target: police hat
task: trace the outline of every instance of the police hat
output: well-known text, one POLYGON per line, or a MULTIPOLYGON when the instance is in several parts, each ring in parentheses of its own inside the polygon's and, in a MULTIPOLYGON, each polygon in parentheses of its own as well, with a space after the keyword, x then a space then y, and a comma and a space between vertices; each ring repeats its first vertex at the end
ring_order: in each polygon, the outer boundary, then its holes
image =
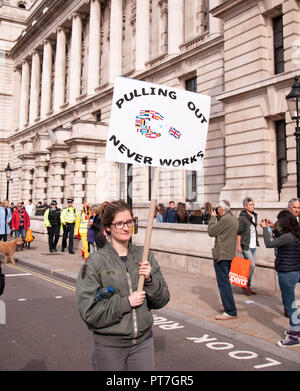
POLYGON ((50 203, 50 205, 57 205, 57 201, 56 200, 52 200, 50 203))
POLYGON ((67 198, 67 203, 73 203, 74 201, 75 200, 71 198, 67 198))

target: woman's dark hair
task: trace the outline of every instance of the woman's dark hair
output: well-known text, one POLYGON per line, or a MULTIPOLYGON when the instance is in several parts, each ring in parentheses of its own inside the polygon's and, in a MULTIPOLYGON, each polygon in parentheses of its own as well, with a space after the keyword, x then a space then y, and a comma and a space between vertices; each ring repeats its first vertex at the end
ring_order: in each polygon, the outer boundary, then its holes
MULTIPOLYGON (((132 211, 130 207, 125 201, 120 200, 118 201, 113 201, 107 204, 105 207, 102 219, 102 223, 104 228, 109 227, 112 223, 117 213, 122 212, 128 210, 130 213, 133 220, 133 215, 132 211)), ((107 231, 106 231, 108 235, 111 232, 107 231)))
POLYGON ((290 233, 299 238, 300 238, 300 231, 299 224, 295 216, 288 210, 284 210, 279 213, 277 217, 278 219, 278 225, 279 223, 281 233, 290 233))
POLYGON ((101 203, 99 210, 99 214, 102 221, 103 217, 104 211, 106 207, 109 203, 108 201, 103 201, 105 202, 101 203))
POLYGON ((210 202, 206 202, 204 207, 206 208, 204 209, 210 212, 212 211, 212 206, 210 202))
POLYGON ((185 217, 186 217, 186 212, 185 205, 183 203, 179 202, 178 201, 177 208, 177 214, 180 220, 183 221, 184 221, 185 217))
POLYGON ((163 215, 164 211, 165 211, 165 207, 164 204, 160 203, 159 202, 158 209, 158 213, 162 215, 163 215))
POLYGON ((192 211, 192 215, 194 216, 201 217, 203 216, 203 212, 199 209, 197 210, 192 211))

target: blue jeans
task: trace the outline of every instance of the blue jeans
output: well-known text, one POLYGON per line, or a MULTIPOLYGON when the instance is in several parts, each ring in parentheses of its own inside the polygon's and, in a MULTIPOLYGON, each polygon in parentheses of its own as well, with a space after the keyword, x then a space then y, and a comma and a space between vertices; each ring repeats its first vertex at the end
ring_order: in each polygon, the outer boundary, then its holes
POLYGON ((16 230, 15 233, 15 238, 22 237, 24 243, 26 235, 26 231, 24 227, 19 227, 19 230, 16 230))
POLYGON ((220 293, 221 298, 225 313, 232 316, 236 316, 237 312, 231 286, 229 279, 229 275, 231 263, 231 261, 224 260, 218 262, 214 261, 214 265, 217 281, 218 286, 220 293))
POLYGON ((254 273, 255 265, 255 258, 256 248, 249 248, 249 250, 242 250, 243 257, 246 259, 251 260, 251 264, 248 281, 247 286, 248 287, 250 288, 253 274, 254 273))
POLYGON ((297 305, 295 299, 295 287, 299 280, 300 275, 300 271, 294 271, 290 272, 278 272, 278 280, 281 292, 282 300, 285 309, 288 313, 290 320, 290 331, 296 331, 300 332, 300 324, 299 313, 297 309, 297 305))

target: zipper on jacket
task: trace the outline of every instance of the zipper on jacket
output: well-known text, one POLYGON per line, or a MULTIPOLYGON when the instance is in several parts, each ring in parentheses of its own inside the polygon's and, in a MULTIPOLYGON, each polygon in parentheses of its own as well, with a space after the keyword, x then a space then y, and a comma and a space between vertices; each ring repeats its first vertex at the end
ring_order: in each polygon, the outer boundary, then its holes
MULTIPOLYGON (((138 330, 137 317, 136 310, 134 307, 132 310, 133 325, 134 333, 133 345, 137 344, 136 343, 136 339, 138 334, 138 330)), ((125 265, 126 269, 126 273, 129 287, 130 294, 134 293, 133 292, 132 283, 127 267, 126 263, 125 265)))

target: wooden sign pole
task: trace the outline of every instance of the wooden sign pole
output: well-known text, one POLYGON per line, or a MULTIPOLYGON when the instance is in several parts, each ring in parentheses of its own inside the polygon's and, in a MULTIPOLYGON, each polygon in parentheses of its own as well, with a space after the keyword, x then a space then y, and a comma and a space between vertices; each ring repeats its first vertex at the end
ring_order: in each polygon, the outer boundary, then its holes
MULTIPOLYGON (((151 200, 149 209, 148 214, 148 219, 145 237, 144 247, 142 259, 142 263, 144 263, 148 261, 149 250, 150 246, 154 216, 155 209, 157 198, 158 189, 160 172, 160 167, 155 167, 154 170, 154 177, 152 185, 152 189, 151 200)), ((144 276, 140 274, 139 279, 137 291, 141 291, 143 290, 144 282, 144 276)))

